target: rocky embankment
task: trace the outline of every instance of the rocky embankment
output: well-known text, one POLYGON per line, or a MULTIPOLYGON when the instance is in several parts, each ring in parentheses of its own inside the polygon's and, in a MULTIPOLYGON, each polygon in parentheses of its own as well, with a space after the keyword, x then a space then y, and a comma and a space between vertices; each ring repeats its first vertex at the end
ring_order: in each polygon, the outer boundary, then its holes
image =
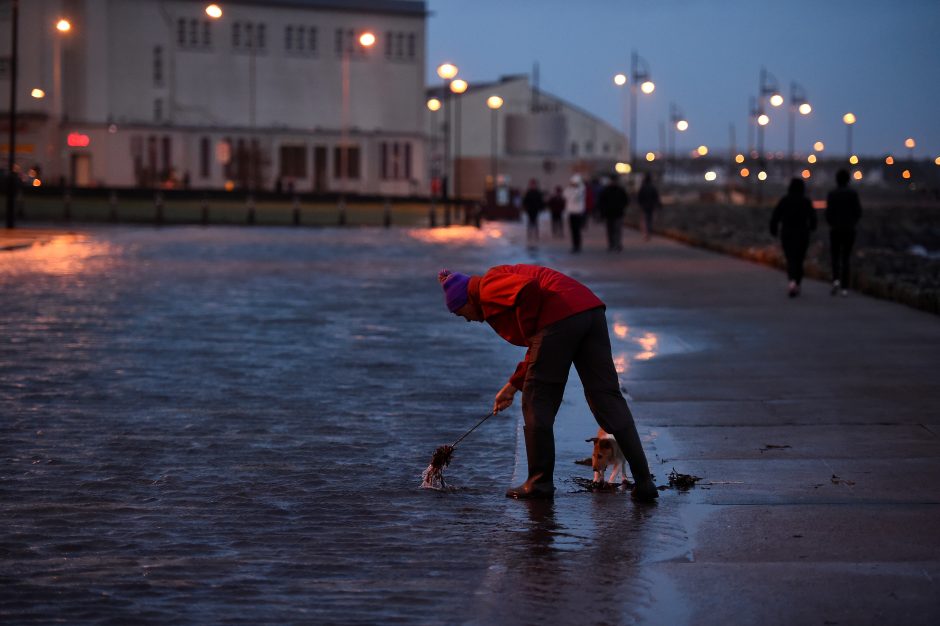
MULTIPOLYGON (((884 207, 865 207, 859 227, 852 263, 852 289, 873 296, 898 302, 940 315, 940 207, 884 207)), ((716 204, 668 205, 655 214, 654 232, 697 246, 782 268, 785 263, 779 243, 769 234, 769 219, 773 207, 761 208, 716 204)), ((807 276, 827 281, 831 280, 828 238, 828 231, 822 211, 818 211, 819 227, 813 236, 806 264, 807 276)), ((635 227, 639 222, 639 210, 633 205, 628 213, 627 223, 635 227)))

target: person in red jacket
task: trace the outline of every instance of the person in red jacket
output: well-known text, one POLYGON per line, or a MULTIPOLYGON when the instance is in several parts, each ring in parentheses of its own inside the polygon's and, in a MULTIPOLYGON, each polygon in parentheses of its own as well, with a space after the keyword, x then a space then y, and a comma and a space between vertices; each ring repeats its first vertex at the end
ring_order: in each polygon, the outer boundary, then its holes
POLYGON ((507 497, 522 498, 553 497, 554 443, 553 424, 563 396, 570 368, 573 363, 583 384, 588 404, 598 424, 615 438, 629 463, 635 484, 631 495, 636 500, 651 501, 658 496, 631 412, 623 396, 613 361, 604 304, 588 287, 559 272, 542 266, 519 264, 492 267, 482 276, 471 276, 444 270, 439 275, 448 309, 469 321, 486 322, 503 338, 513 344, 528 348, 524 359, 495 398, 493 410, 497 412, 510 406, 517 392, 521 390, 525 441, 528 465, 528 478, 523 484, 506 491, 507 497))

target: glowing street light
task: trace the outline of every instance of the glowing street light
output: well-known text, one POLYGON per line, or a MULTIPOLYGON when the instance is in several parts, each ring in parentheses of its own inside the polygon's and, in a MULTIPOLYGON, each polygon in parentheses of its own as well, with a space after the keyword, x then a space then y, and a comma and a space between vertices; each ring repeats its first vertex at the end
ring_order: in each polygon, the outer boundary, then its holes
POLYGON ((798 106, 799 113, 803 115, 809 115, 812 111, 812 106, 808 103, 803 103, 798 106))
POLYGON ((686 131, 689 127, 689 125, 688 121, 684 120, 681 120, 677 121, 675 126, 678 131, 682 132, 686 131))
POLYGON ((705 180, 711 182, 711 181, 715 181, 717 178, 717 173, 714 171, 707 171, 704 176, 705 180))
POLYGON ((223 13, 222 9, 216 4, 210 4, 205 7, 205 12, 207 16, 213 19, 218 19, 222 17, 223 13))
POLYGON ((737 154, 734 159, 737 164, 742 164, 745 160, 745 156, 742 154, 737 154))
POLYGON ((649 153, 646 153, 645 157, 648 162, 652 162, 656 159, 655 153, 651 152, 647 152, 649 153))
POLYGON ((742 177, 747 178, 750 174, 750 173, 749 169, 745 167, 746 168, 741 168, 740 172, 739 172, 742 177))
POLYGON ((707 146, 703 145, 700 145, 696 150, 697 154, 700 156, 704 156, 708 154, 708 150, 707 146))
POLYGON ((809 154, 807 158, 807 162, 811 164, 815 164, 817 162, 817 158, 815 154, 809 154))
POLYGON ((432 98, 427 101, 427 107, 430 111, 435 112, 441 109, 442 104, 440 100, 436 98, 432 98))
POLYGON ((31 96, 36 99, 40 99, 44 98, 46 94, 45 94, 44 90, 43 90, 39 88, 34 88, 31 92, 31 96))
POLYGON ((804 88, 796 82, 791 82, 790 89, 790 102, 788 114, 788 153, 791 170, 796 168, 796 155, 795 151, 796 139, 796 122, 797 112, 804 116, 808 115, 813 110, 808 101, 807 95, 804 88))
POLYGON ((778 93, 774 93, 769 100, 770 104, 774 107, 778 107, 782 105, 784 101, 783 96, 778 93))
POLYGON ((360 35, 359 40, 360 45, 366 48, 371 48, 375 44, 376 40, 375 35, 371 32, 365 32, 360 35))
POLYGON ((905 169, 902 173, 902 177, 906 180, 911 178, 911 173, 909 170, 905 169))
POLYGON ((940 156, 939 156, 934 159, 935 165, 936 165, 940 166, 940 156))
POLYGON ((66 19, 59 19, 56 24, 56 28, 59 32, 66 33, 70 31, 72 27, 70 21, 66 19))
POLYGON ((861 180, 863 177, 863 173, 859 170, 857 170, 853 172, 853 178, 856 180, 861 180))
POLYGON ((893 157, 894 156, 888 155, 885 159, 886 166, 887 165, 894 165, 895 161, 893 157))
POLYGON ((618 162, 615 166, 615 171, 619 174, 629 174, 632 170, 632 166, 628 163, 622 162, 618 162))
POLYGON ((630 147, 630 163, 636 163, 637 136, 637 89, 648 95, 654 91, 656 85, 652 82, 649 68, 645 60, 634 50, 631 54, 630 93, 631 100, 630 111, 630 133, 628 138, 630 147))
POLYGON ((850 164, 854 165, 858 164, 859 160, 858 156, 854 154, 850 156, 849 161, 850 164))
POLYGON ((492 112, 491 117, 491 175, 492 187, 494 194, 494 205, 496 201, 496 191, 498 176, 498 161, 497 152, 498 130, 498 110, 503 106, 504 102, 503 98, 498 95, 492 95, 487 98, 486 104, 492 112))
POLYGON ((821 141, 816 141, 813 146, 813 147, 816 152, 820 152, 824 151, 825 147, 825 144, 821 141))
POLYGON ((764 171, 760 171, 757 176, 758 180, 763 181, 767 180, 767 173, 764 171))
POLYGON ((653 93, 655 89, 655 85, 652 81, 648 80, 642 83, 640 87, 642 92, 647 95, 653 93))
POLYGON ((805 169, 801 171, 802 178, 807 179, 811 178, 811 172, 809 169, 805 169))
MULTIPOLYGON (((757 119, 758 124, 761 126, 765 126, 769 124, 770 120, 769 116, 765 114, 760 114, 757 119)), ((758 151, 761 152, 760 148, 758 151)))
POLYGON ((438 76, 444 80, 450 80, 457 76, 458 72, 458 67, 450 63, 444 63, 437 68, 437 72, 438 76))
POLYGON ((911 149, 915 148, 916 147, 916 143, 914 139, 912 138, 907 138, 904 144, 906 148, 911 149))
POLYGON ((857 119, 853 113, 849 112, 843 116, 843 122, 848 125, 852 125, 856 123, 857 119))
POLYGON ((468 84, 465 80, 461 79, 456 79, 450 82, 450 91, 456 94, 461 94, 465 92, 468 88, 468 84))
POLYGON ((626 75, 622 73, 617 73, 613 79, 614 83, 618 86, 623 86, 627 81, 626 75))

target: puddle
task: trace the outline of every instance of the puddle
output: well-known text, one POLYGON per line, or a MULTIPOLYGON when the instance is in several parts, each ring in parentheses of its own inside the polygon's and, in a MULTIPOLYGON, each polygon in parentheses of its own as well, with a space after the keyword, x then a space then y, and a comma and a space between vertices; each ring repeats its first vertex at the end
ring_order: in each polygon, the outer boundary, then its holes
POLYGON ((627 323, 627 312, 620 310, 608 310, 607 314, 611 324, 611 334, 614 363, 618 374, 624 374, 629 371, 631 363, 638 361, 648 361, 666 356, 691 352, 694 348, 677 336, 647 328, 627 323))

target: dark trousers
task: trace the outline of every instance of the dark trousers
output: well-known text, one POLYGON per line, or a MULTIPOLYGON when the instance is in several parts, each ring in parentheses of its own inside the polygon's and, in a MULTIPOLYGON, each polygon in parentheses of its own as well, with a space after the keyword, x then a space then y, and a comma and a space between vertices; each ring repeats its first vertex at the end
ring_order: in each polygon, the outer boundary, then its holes
POLYGON ((552 230, 553 236, 557 238, 561 238, 564 236, 564 232, 562 218, 561 214, 552 213, 552 230))
POLYGON ((623 217, 617 218, 607 218, 606 221, 608 244, 608 250, 613 251, 618 251, 622 249, 623 217))
POLYGON ((832 280, 839 280, 842 288, 848 288, 850 276, 850 263, 851 253, 855 238, 855 234, 854 230, 846 230, 832 229, 830 232, 830 240, 832 272, 832 280))
POLYGON ((781 238, 783 248, 786 259, 788 278, 799 285, 803 277, 803 266, 809 243, 809 236, 802 234, 794 234, 790 235, 784 234, 781 238))
POLYGON ((564 394, 570 368, 573 362, 582 382, 588 404, 598 424, 609 433, 635 428, 632 414, 621 392, 619 379, 613 362, 605 312, 601 306, 572 316, 548 326, 530 340, 529 355, 530 360, 522 392, 522 409, 526 428, 551 429, 564 394))
POLYGON ((579 214, 571 214, 569 217, 569 224, 572 242, 572 252, 580 252, 582 243, 581 230, 582 229, 584 216, 579 214))
POLYGON ((651 235, 653 226, 653 208, 643 208, 643 231, 646 236, 651 235))

